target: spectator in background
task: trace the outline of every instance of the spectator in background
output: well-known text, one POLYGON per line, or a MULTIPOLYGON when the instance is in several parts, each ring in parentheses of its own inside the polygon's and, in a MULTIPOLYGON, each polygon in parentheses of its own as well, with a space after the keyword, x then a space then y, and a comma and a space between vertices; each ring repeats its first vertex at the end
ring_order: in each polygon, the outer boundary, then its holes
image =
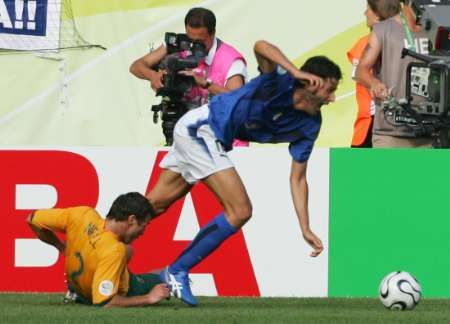
POLYGON ((401 59, 402 48, 406 47, 422 54, 428 54, 428 40, 421 32, 421 27, 416 24, 416 17, 411 7, 411 1, 407 0, 402 1, 396 0, 368 0, 369 5, 377 16, 384 20, 374 25, 369 37, 368 44, 356 70, 356 80, 369 89, 376 103, 376 108, 373 125, 373 134, 372 141, 373 147, 431 147, 432 142, 431 138, 423 138, 417 137, 412 130, 395 119, 395 116, 387 116, 381 108, 381 102, 391 96, 400 99, 405 97, 407 65, 412 60, 408 58, 401 59), (371 73, 375 69, 378 73, 371 73))
POLYGON ((150 273, 137 275, 128 272, 127 265, 131 257, 131 248, 129 244, 143 234, 146 227, 155 214, 153 208, 145 197, 138 193, 133 192, 119 196, 113 203, 110 210, 104 220, 93 208, 85 206, 61 209, 44 209, 33 212, 28 218, 28 223, 39 239, 53 246, 65 255, 65 269, 69 286, 69 291, 74 292, 71 297, 79 303, 102 306, 115 307, 143 306, 156 304, 170 295, 167 286, 159 280, 158 275, 150 273), (66 241, 62 242, 55 232, 65 233, 66 241))
MULTIPOLYGON (((199 107, 209 101, 210 97, 222 93, 237 89, 243 85, 247 76, 246 62, 243 56, 235 49, 215 36, 216 28, 216 17, 212 11, 204 8, 191 8, 187 14, 184 21, 186 33, 190 39, 201 41, 205 46, 208 53, 206 57, 196 69, 184 71, 184 75, 191 76, 195 79, 197 86, 192 89, 186 96, 186 100, 194 104, 190 107, 199 107)), ((133 62, 130 68, 130 72, 138 78, 150 81, 152 89, 156 92, 163 87, 163 76, 165 72, 161 70, 156 72, 155 68, 168 53, 164 43, 157 49, 133 62)), ((233 144, 236 146, 248 146, 248 142, 238 140, 233 144)))
MULTIPOLYGON (((370 93, 369 89, 358 83, 356 83, 356 98, 358 106, 357 116, 354 125, 354 129, 351 146, 357 148, 372 148, 372 136, 373 116, 375 113, 375 104, 370 93)), ((355 79, 355 72, 364 51, 368 43, 369 35, 366 35, 358 40, 347 53, 348 60, 349 60, 353 67, 352 74, 352 78, 355 79)), ((372 30, 373 25, 381 20, 379 17, 372 8, 368 1, 367 7, 364 13, 366 17, 366 25, 372 30)))

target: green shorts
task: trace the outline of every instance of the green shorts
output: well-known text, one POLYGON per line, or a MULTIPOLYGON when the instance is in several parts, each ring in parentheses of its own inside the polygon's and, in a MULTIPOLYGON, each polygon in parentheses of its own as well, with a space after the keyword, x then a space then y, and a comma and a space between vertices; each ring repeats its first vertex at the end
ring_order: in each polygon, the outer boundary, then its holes
POLYGON ((148 293, 158 284, 162 283, 157 274, 151 273, 141 274, 137 275, 130 273, 129 276, 129 288, 127 296, 137 296, 144 295, 148 293))
MULTIPOLYGON (((148 273, 136 275, 136 274, 129 273, 129 287, 127 295, 128 297, 144 295, 148 293, 158 284, 162 283, 157 274, 152 273, 148 273)), ((75 302, 87 305, 92 305, 92 301, 91 301, 78 293, 75 302)), ((109 300, 97 305, 98 306, 103 306, 109 302, 109 300)), ((75 291, 73 288, 69 287, 69 290, 75 291)))

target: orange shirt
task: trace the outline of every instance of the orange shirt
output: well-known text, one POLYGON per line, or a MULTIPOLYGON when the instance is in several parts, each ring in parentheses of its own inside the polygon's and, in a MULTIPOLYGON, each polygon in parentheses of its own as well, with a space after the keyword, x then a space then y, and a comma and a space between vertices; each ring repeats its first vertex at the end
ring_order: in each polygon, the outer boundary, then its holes
MULTIPOLYGON (((352 145, 357 146, 362 144, 365 140, 371 124, 371 116, 373 116, 375 112, 375 104, 368 89, 359 83, 356 83, 356 98, 358 106, 358 111, 354 126, 354 131, 352 141, 352 145)), ((357 41, 353 47, 348 51, 347 56, 355 70, 368 43, 369 35, 366 35, 357 41)))
POLYGON ((36 211, 32 220, 32 224, 40 228, 48 229, 57 232, 62 232, 66 234, 65 266, 68 279, 78 293, 95 304, 100 304, 106 302, 116 294, 126 295, 129 287, 129 274, 127 268, 126 245, 120 241, 114 233, 104 230, 105 220, 91 207, 76 207, 64 209, 45 209, 36 211))

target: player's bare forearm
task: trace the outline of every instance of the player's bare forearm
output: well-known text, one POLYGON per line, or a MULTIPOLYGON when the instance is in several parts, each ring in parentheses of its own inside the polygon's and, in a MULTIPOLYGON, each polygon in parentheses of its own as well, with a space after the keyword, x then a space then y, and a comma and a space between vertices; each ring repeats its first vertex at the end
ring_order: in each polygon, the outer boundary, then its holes
POLYGON ((256 58, 258 62, 259 67, 262 73, 271 73, 279 66, 286 70, 290 75, 299 80, 303 80, 309 82, 311 85, 319 87, 319 88, 323 86, 323 80, 319 77, 315 75, 299 70, 282 52, 279 48, 272 44, 264 40, 260 40, 255 43, 254 50, 256 58))
POLYGON ((56 249, 62 253, 64 253, 65 248, 65 244, 61 241, 53 231, 46 229, 41 228, 37 226, 32 223, 32 219, 34 214, 33 212, 28 218, 28 223, 30 227, 39 239, 44 242, 55 247, 56 249))
POLYGON ((116 295, 103 307, 134 307, 145 306, 150 305, 148 301, 148 299, 147 295, 136 296, 130 297, 116 295))
POLYGON ((306 178, 306 168, 307 162, 300 163, 292 161, 290 181, 291 193, 294 206, 298 219, 302 232, 304 232, 310 229, 309 224, 308 201, 308 186, 306 178))
POLYGON ((127 296, 115 295, 104 307, 131 307, 146 306, 155 305, 164 299, 169 298, 169 290, 165 284, 158 284, 148 293, 144 295, 128 297, 127 296))
POLYGON ((285 69, 289 74, 294 75, 298 70, 295 66, 282 52, 279 48, 272 44, 264 40, 260 40, 255 43, 254 48, 255 55, 258 62, 260 68, 263 73, 269 73, 274 71, 278 65, 285 69))
POLYGON ((290 181, 292 198, 301 229, 304 240, 313 248, 313 250, 310 255, 313 257, 318 256, 323 250, 323 245, 320 239, 311 231, 309 222, 308 201, 308 185, 306 175, 307 162, 300 163, 293 160, 292 163, 290 181))

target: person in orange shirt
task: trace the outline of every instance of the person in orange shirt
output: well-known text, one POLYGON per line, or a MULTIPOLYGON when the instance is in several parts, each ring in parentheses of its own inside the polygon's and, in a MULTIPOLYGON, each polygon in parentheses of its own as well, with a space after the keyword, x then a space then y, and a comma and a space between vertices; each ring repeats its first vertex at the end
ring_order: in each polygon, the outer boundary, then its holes
MULTIPOLYGON (((372 148, 372 133, 373 117, 375 113, 375 103, 373 100, 369 90, 359 83, 356 83, 356 98, 358 106, 357 116, 354 125, 354 130, 351 145, 352 147, 361 148, 372 148)), ((347 53, 348 60, 349 60, 353 67, 352 74, 352 78, 355 79, 355 72, 361 58, 368 43, 369 34, 358 40, 347 53)), ((367 8, 364 13, 366 17, 366 24, 371 29, 374 24, 381 20, 379 16, 375 13, 378 9, 372 8, 371 3, 367 2, 367 8)))
POLYGON ((169 297, 169 291, 166 285, 160 281, 158 275, 152 273, 137 275, 130 273, 127 268, 127 264, 131 257, 131 248, 129 244, 143 234, 146 227, 155 214, 154 209, 144 196, 136 192, 132 192, 118 196, 104 220, 94 208, 84 206, 60 209, 43 209, 35 211, 28 217, 28 223, 39 239, 48 244, 52 245, 65 255, 65 269, 70 290, 75 292, 76 302, 101 306, 114 307, 143 306, 157 304, 163 299, 169 297), (61 241, 55 233, 60 232, 66 234, 66 242, 61 241))

